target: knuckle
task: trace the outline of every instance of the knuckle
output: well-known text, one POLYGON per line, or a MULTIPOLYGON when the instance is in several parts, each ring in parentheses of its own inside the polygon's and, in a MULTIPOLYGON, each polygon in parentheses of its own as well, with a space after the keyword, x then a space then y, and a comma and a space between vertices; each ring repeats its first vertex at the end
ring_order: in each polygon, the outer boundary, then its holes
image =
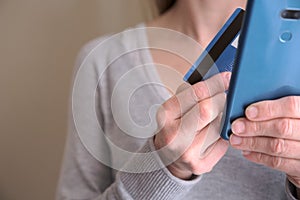
POLYGON ((273 139, 271 142, 271 150, 273 154, 278 155, 282 154, 284 151, 284 140, 282 139, 273 139))
POLYGON ((283 119, 278 123, 277 124, 277 130, 279 133, 281 135, 285 137, 287 137, 291 136, 292 132, 292 128, 291 121, 288 119, 283 119))
POLYGON ((193 166, 194 156, 193 152, 191 151, 187 151, 183 153, 181 157, 182 162, 190 166, 193 166))
POLYGON ((289 96, 291 97, 287 97, 287 101, 288 107, 293 114, 295 111, 298 112, 300 111, 298 98, 297 98, 294 96, 289 96))
POLYGON ((170 99, 163 103, 162 108, 163 106, 163 108, 166 112, 170 112, 174 110, 174 106, 175 107, 179 105, 179 101, 177 96, 174 96, 170 98, 170 99))
POLYGON ((159 136, 161 146, 165 146, 168 145, 168 149, 172 151, 175 151, 177 148, 177 144, 173 141, 175 140, 177 135, 178 135, 178 127, 180 122, 176 123, 171 123, 165 126, 159 130, 158 134, 159 136))
POLYGON ((263 157, 262 153, 256 153, 256 157, 257 161, 262 162, 263 157))
POLYGON ((156 114, 156 120, 158 124, 159 129, 160 128, 164 127, 167 117, 167 113, 166 113, 164 108, 162 105, 158 110, 156 114))
POLYGON ((272 117, 274 113, 274 112, 273 108, 274 110, 272 103, 271 102, 267 102, 266 105, 266 111, 267 113, 266 114, 267 116, 272 117))
POLYGON ((213 109, 210 109, 210 103, 206 103, 208 102, 199 104, 198 103, 199 107, 199 117, 200 121, 206 121, 210 119, 211 115, 211 110, 213 109))
POLYGON ((163 144, 166 145, 168 145, 168 148, 171 150, 175 149, 174 148, 172 144, 172 143, 174 139, 171 134, 164 134, 163 140, 163 144))
POLYGON ((274 168, 278 169, 279 168, 282 166, 282 158, 280 157, 271 157, 271 167, 274 168))
POLYGON ((159 146, 160 148, 164 147, 168 145, 168 150, 172 150, 174 148, 172 144, 173 139, 174 138, 170 136, 172 135, 164 134, 160 137, 159 138, 159 142, 158 140, 159 146))
POLYGON ((251 123, 251 127, 254 133, 258 133, 262 130, 261 129, 260 123, 251 123))
POLYGON ((192 94, 195 101, 197 102, 204 98, 206 89, 205 87, 206 87, 204 83, 205 82, 201 82, 201 83, 193 85, 192 88, 193 94, 192 94))
POLYGON ((255 138, 248 138, 250 139, 245 139, 247 144, 248 144, 248 145, 251 151, 252 150, 256 150, 257 146, 257 141, 259 141, 255 138))

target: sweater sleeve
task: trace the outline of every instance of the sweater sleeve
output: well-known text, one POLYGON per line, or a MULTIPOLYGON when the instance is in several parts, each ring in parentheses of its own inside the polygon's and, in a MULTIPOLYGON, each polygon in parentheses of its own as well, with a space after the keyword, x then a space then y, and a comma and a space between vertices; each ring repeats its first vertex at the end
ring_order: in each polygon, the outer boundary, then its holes
MULTIPOLYGON (((190 181, 184 181, 173 176, 163 165, 157 154, 152 153, 143 160, 137 159, 134 157, 128 162, 127 167, 138 166, 143 167, 145 171, 153 167, 153 165, 161 165, 161 169, 155 171, 143 173, 136 173, 119 171, 114 179, 110 168, 102 164, 91 156, 81 143, 76 135, 70 134, 67 141, 66 151, 65 155, 64 162, 56 197, 57 200, 105 200, 138 199, 177 199, 191 189, 202 177, 199 177, 190 181)), ((147 153, 152 151, 153 145, 152 138, 140 149, 139 153, 147 153)))
MULTIPOLYGON (((84 200, 88 199, 93 200, 101 200, 108 199, 112 200, 129 199, 175 199, 187 192, 202 178, 200 177, 190 181, 184 181, 173 176, 164 166, 158 155, 154 153, 149 154, 144 160, 138 159, 141 157, 132 157, 125 168, 139 167, 138 171, 147 171, 147 169, 153 169, 153 166, 160 166, 158 170, 142 173, 119 171, 114 179, 112 170, 95 159, 84 147, 75 132, 70 132, 68 137, 67 142, 63 166, 61 173, 56 199, 59 200, 84 200)), ((139 153, 143 153, 154 152, 154 146, 151 138, 149 139, 143 147, 139 151, 139 153)))
MULTIPOLYGON (((175 199, 189 191, 202 177, 189 181, 184 181, 173 176, 166 168, 155 151, 152 138, 147 141, 137 153, 150 153, 141 160, 141 156, 133 156, 124 167, 124 169, 117 172, 115 177, 113 169, 102 163, 91 154, 82 141, 74 121, 74 115, 70 108, 68 135, 66 143, 64 158, 57 190, 56 199, 59 200, 103 200, 108 199, 112 200, 127 199, 175 199), (128 172, 127 168, 133 169, 138 168, 136 173, 133 171, 128 172), (154 165, 156 170, 152 171, 154 165)), ((96 143, 101 145, 100 149, 110 158, 110 150, 104 137, 96 143)), ((95 45, 95 41, 93 45, 89 44, 83 49, 79 55, 79 61, 76 63, 80 63, 95 45)), ((82 134, 90 134, 98 129, 95 127, 90 127, 89 123, 84 124, 86 132, 82 134)), ((91 76, 85 79, 84 87, 89 87, 98 79, 92 80, 91 76)), ((84 93, 80 98, 82 98, 82 103, 86 102, 84 93)), ((90 88, 81 88, 82 92, 90 88)), ((86 114, 84 110, 81 110, 83 116, 86 114)), ((104 121, 99 114, 100 121, 104 121)), ((100 101, 101 99, 96 99, 96 102, 100 101)), ((100 94, 96 97, 100 98, 100 94)), ((100 113, 101 111, 96 111, 100 113)))

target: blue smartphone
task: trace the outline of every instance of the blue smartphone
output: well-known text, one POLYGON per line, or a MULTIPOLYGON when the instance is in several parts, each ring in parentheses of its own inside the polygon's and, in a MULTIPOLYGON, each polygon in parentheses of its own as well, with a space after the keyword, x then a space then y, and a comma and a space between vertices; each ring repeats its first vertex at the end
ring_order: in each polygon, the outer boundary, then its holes
POLYGON ((203 80, 205 80, 218 73, 226 71, 232 71, 236 55, 236 49, 238 44, 238 40, 243 20, 244 14, 244 10, 238 7, 234 12, 229 18, 217 34, 209 44, 205 50, 199 57, 184 77, 184 81, 194 84, 203 80))
POLYGON ((250 0, 247 5, 245 18, 240 36, 237 54, 236 63, 234 67, 228 93, 226 106, 223 117, 221 133, 221 137, 228 140, 231 133, 231 124, 235 119, 245 116, 244 114, 246 107, 253 103, 264 100, 274 100, 285 96, 300 95, 300 58, 299 54, 300 50, 300 0, 250 0))

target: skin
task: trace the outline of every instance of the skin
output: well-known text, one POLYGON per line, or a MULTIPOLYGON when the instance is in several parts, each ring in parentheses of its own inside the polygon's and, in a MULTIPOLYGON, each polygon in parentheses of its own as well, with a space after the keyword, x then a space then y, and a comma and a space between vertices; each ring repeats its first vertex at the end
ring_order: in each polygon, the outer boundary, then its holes
POLYGON ((230 73, 223 73, 204 82, 200 82, 179 92, 163 104, 157 115, 159 127, 161 128, 155 138, 154 143, 157 149, 165 147, 161 154, 162 160, 168 162, 173 159, 177 155, 182 155, 174 162, 167 167, 173 175, 182 179, 190 179, 194 173, 194 175, 199 175, 211 171, 214 166, 223 156, 226 152, 228 147, 228 142, 218 138, 206 153, 200 154, 206 137, 210 134, 217 135, 219 130, 220 118, 220 114, 223 110, 226 98, 224 91, 228 88, 230 76, 230 73))
POLYGON ((250 106, 246 110, 246 118, 242 118, 238 119, 233 123, 232 128, 233 134, 230 139, 231 144, 234 148, 242 150, 245 157, 250 161, 268 166, 277 170, 285 172, 288 176, 290 181, 299 188, 300 186, 300 105, 300 97, 293 96, 271 101, 265 101, 256 103, 250 106))
MULTIPOLYGON (((206 81, 198 83, 192 86, 181 86, 175 95, 163 104, 157 115, 159 127, 159 131, 154 139, 154 143, 157 149, 165 148, 160 155, 163 161, 170 161, 177 155, 181 155, 178 159, 167 166, 171 173, 175 176, 182 179, 189 179, 194 175, 199 175, 211 171, 214 166, 224 155, 227 150, 229 143, 219 138, 203 152, 203 144, 207 136, 211 134, 218 134, 220 119, 226 97, 223 92, 228 88, 230 73, 222 73, 206 81)), ((235 148, 241 150, 246 159, 278 170, 286 173, 290 181, 300 189, 300 97, 293 96, 271 101, 258 102, 248 107, 245 112, 246 118, 237 119, 232 126, 233 133, 230 139, 230 144, 235 148)), ((195 39, 204 47, 208 44, 233 11, 238 7, 245 8, 246 0, 230 0, 226 1, 220 0, 178 0, 175 6, 167 13, 148 24, 150 26, 169 28, 183 33, 195 39)), ((183 75, 188 69, 188 65, 179 70, 183 75)))
MULTIPOLYGON (((221 114, 223 110, 226 99, 224 91, 228 89, 231 73, 222 73, 204 82, 201 82, 192 86, 183 85, 178 88, 176 94, 162 105, 157 114, 157 121, 159 126, 159 130, 154 139, 154 144, 157 149, 163 149, 160 154, 163 161, 167 163, 173 163, 167 166, 167 167, 173 175, 179 178, 187 180, 194 175, 199 175, 211 171, 216 164, 225 154, 230 142, 220 139, 218 132, 220 124, 221 114), (210 144, 208 149, 203 149, 207 140, 212 134, 215 138, 210 139, 210 144)), ((199 43, 202 47, 206 47, 234 10, 238 7, 245 8, 246 0, 230 0, 226 1, 220 0, 178 0, 174 7, 162 16, 148 23, 147 26, 152 27, 161 27, 175 30, 183 33, 191 37, 199 43)), ((190 67, 191 63, 185 63, 179 58, 173 57, 151 50, 153 60, 157 63, 162 63, 173 68, 183 75, 190 67), (180 62, 180 66, 172 64, 180 62)), ((168 81, 164 81, 166 86, 171 85, 168 81)), ((168 74, 159 74, 163 78, 168 74)))

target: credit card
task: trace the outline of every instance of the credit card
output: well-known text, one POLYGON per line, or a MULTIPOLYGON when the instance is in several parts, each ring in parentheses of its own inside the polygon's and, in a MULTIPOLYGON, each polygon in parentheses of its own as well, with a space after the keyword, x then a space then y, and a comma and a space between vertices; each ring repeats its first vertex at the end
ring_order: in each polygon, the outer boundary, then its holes
POLYGON ((184 77, 184 81, 188 82, 192 85, 203 80, 205 80, 221 72, 229 71, 231 72, 234 65, 238 43, 239 36, 243 21, 245 11, 241 8, 237 8, 234 12, 209 44, 203 53, 199 57, 184 77))

